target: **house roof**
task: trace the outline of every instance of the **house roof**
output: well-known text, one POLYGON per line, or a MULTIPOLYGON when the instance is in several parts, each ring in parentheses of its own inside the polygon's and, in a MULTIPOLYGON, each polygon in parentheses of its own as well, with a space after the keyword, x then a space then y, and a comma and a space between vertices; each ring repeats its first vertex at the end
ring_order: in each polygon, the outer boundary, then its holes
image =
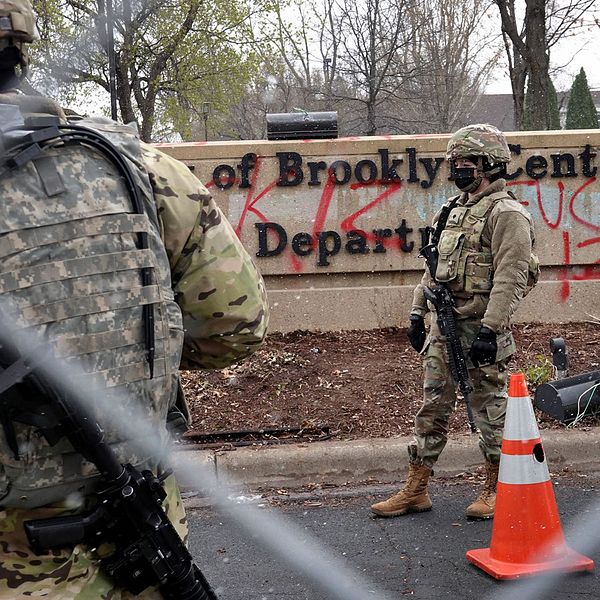
MULTIPOLYGON (((489 123, 497 127, 502 131, 511 131, 515 130, 512 94, 484 94, 475 102, 470 112, 466 117, 464 125, 471 123, 489 123)), ((561 122, 564 122, 569 96, 569 91, 556 93, 561 114, 561 122)), ((594 101, 597 111, 600 115, 600 90, 591 90, 592 97, 594 101)))

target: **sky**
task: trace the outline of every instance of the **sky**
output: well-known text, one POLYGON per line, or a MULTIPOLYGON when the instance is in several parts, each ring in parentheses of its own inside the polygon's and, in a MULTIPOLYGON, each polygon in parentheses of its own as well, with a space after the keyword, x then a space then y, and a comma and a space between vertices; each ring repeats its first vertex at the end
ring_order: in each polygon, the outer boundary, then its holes
MULTIPOLYGON (((591 24, 588 28, 580 31, 574 36, 564 40, 552 48, 550 57, 552 69, 558 69, 551 74, 557 91, 565 91, 570 89, 574 78, 583 66, 586 73, 589 87, 600 91, 600 69, 598 64, 600 57, 600 27, 591 24)), ((511 89, 507 66, 503 53, 502 64, 498 66, 494 72, 494 76, 486 88, 486 93, 490 94, 511 93, 511 89)), ((596 0, 597 6, 597 13, 600 18, 600 0, 596 0)), ((592 17, 588 15, 588 20, 591 21, 592 17)), ((498 22, 498 32, 500 27, 498 22)))

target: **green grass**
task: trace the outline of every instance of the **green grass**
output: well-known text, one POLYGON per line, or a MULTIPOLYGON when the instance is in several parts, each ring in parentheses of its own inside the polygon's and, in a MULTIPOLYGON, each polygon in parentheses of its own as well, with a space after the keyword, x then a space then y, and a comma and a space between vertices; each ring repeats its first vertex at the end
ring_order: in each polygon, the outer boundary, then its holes
POLYGON ((525 367, 525 375, 527 380, 532 387, 536 387, 550 381, 553 377, 553 366, 551 361, 545 356, 541 354, 535 356, 533 363, 525 367))

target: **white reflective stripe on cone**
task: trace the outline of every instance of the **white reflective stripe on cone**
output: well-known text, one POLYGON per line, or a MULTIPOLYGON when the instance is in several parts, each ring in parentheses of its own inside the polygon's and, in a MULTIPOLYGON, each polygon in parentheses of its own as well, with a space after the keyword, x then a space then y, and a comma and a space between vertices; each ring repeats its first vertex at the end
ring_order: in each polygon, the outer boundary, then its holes
POLYGON ((539 438, 539 431, 536 420, 531 401, 529 397, 523 398, 508 398, 503 439, 512 440, 526 440, 539 438))
POLYGON ((533 484, 546 482, 550 480, 548 467, 546 461, 540 462, 535 458, 533 454, 523 455, 516 455, 502 454, 501 456, 498 481, 505 484, 533 484))

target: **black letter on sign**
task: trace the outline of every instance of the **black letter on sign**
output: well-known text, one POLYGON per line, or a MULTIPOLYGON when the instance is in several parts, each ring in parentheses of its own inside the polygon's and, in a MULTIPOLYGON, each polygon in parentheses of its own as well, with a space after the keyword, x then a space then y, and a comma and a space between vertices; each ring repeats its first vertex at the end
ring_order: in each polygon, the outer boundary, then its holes
POLYGON ((582 172, 584 176, 590 178, 596 176, 596 175, 598 169, 597 165, 590 169, 590 161, 596 156, 596 152, 591 152, 591 146, 587 143, 583 152, 579 156, 582 162, 582 172))
POLYGON ((237 166, 241 171, 241 180, 239 186, 241 188, 247 188, 251 187, 249 180, 249 171, 255 167, 257 157, 255 153, 246 153, 241 160, 241 164, 237 166))
POLYGON ((413 229, 408 227, 405 219, 402 219, 400 226, 394 230, 399 236, 400 242, 400 247, 401 251, 408 253, 413 251, 414 245, 414 240, 408 243, 407 239, 407 235, 413 231, 413 229))
POLYGON ((327 165, 323 160, 318 162, 308 162, 307 165, 309 168, 310 175, 310 179, 308 183, 309 186, 317 186, 321 184, 318 175, 319 170, 327 170, 327 165))
POLYGON ((355 170, 355 176, 357 180, 361 183, 369 184, 375 181, 377 177, 378 173, 377 167, 373 161, 369 160, 362 160, 357 163, 355 170), (363 171, 365 167, 368 168, 368 176, 366 179, 363 175, 363 171))
POLYGON ((336 255, 339 251, 341 247, 341 239, 338 233, 334 231, 327 231, 318 233, 318 241, 319 255, 318 266, 327 266, 331 263, 327 259, 327 257, 336 255), (327 243, 328 238, 333 238, 333 248, 329 250, 327 243))
POLYGON ((550 177, 556 177, 560 178, 565 177, 576 177, 577 175, 575 168, 575 160, 573 155, 569 153, 556 153, 550 155, 553 161, 553 172, 550 177), (566 163, 567 167, 566 173, 562 174, 562 165, 563 161, 566 163))
POLYGON ((302 157, 297 152, 277 152, 276 155, 279 160, 279 178, 276 186, 298 186, 303 180, 303 172, 301 168, 302 162, 302 157))
POLYGON ((365 232, 358 230, 352 230, 347 233, 348 240, 345 247, 346 251, 350 254, 367 254, 370 250, 367 244, 367 240, 365 232))
POLYGON ((428 176, 428 181, 421 181, 421 187, 425 189, 429 188, 434 181, 437 173, 441 164, 444 162, 444 158, 439 157, 434 159, 432 158, 420 158, 419 161, 422 164, 426 171, 428 176))
POLYGON ((216 167, 213 172, 212 179, 215 185, 219 188, 223 190, 228 189, 234 185, 235 179, 235 172, 233 168, 229 165, 225 164, 221 164, 216 167), (227 178, 224 181, 223 174, 227 174, 227 178))
POLYGON ((409 175, 408 182, 412 183, 419 182, 419 179, 417 175, 416 149, 412 147, 405 149, 408 155, 409 171, 409 175))
POLYGON ((401 178, 395 169, 403 162, 403 159, 393 159, 391 166, 389 163, 389 151, 386 149, 378 149, 378 153, 380 154, 382 167, 381 172, 381 180, 385 183, 401 182, 401 178))
POLYGON ((540 155, 532 155, 527 159, 526 164, 526 169, 527 175, 533 179, 541 179, 548 173, 546 168, 548 164, 546 159, 540 155), (539 172, 538 169, 543 169, 539 172))
POLYGON ((383 229, 374 229, 373 232, 375 235, 375 241, 376 245, 372 252, 376 253, 385 253, 386 251, 383 240, 392 236, 392 230, 388 228, 383 229))
POLYGON ((329 171, 329 177, 334 181, 336 185, 341 185, 345 184, 350 180, 352 173, 351 167, 347 162, 342 160, 338 160, 331 164, 329 171), (344 176, 342 180, 338 179, 337 173, 338 167, 342 167, 344 171, 344 176))
POLYGON ((287 244, 287 234, 284 228, 279 224, 272 222, 266 223, 255 223, 255 227, 258 229, 258 245, 259 249, 255 256, 259 257, 267 257, 276 256, 281 253, 287 244), (268 231, 271 230, 277 234, 278 238, 278 242, 276 248, 272 249, 268 249, 268 231))
POLYGON ((313 237, 308 233, 302 232, 297 234, 293 237, 292 244, 292 248, 295 253, 300 256, 306 256, 310 254, 313 250, 313 237))

